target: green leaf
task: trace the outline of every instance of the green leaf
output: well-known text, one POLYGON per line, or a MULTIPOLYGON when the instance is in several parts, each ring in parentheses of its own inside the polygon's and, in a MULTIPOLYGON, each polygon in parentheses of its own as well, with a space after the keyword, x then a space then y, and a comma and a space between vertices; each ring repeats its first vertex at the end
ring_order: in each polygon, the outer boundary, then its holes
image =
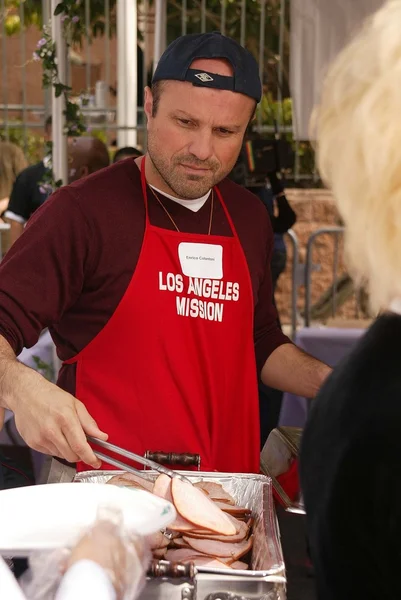
POLYGON ((56 7, 54 13, 55 16, 57 16, 64 12, 65 9, 64 6, 63 2, 60 2, 56 7))

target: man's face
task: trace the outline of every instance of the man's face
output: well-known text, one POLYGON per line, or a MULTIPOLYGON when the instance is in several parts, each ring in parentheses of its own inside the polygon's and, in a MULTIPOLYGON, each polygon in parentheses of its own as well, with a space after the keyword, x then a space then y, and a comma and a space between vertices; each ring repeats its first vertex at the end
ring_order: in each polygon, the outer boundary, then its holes
MULTIPOLYGON (((152 117, 152 93, 147 87, 145 101, 145 110, 148 120, 148 153, 154 166, 164 181, 178 197, 192 199, 202 196, 212 187, 226 177, 233 167, 239 154, 246 129, 255 107, 255 102, 250 98, 234 92, 194 86, 187 82, 168 81, 164 84, 156 114, 152 117)), ((191 67, 230 76, 232 69, 221 60, 197 60, 191 67)))

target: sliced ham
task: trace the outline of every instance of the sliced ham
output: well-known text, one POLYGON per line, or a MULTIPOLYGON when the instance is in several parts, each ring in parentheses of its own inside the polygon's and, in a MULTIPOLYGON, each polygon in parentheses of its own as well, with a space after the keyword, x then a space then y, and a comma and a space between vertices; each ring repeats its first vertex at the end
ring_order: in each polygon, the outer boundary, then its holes
POLYGON ((199 489, 188 483, 177 478, 173 478, 171 485, 171 492, 176 509, 182 517, 192 522, 199 527, 207 529, 211 531, 225 535, 233 535, 237 532, 234 525, 227 515, 222 512, 217 505, 199 489))
MULTIPOLYGON (((157 478, 154 484, 153 491, 154 494, 174 504, 173 498, 171 492, 171 478, 164 474, 160 474, 157 478)), ((178 531, 183 532, 190 531, 196 526, 191 522, 184 518, 179 514, 177 514, 177 518, 174 522, 170 524, 168 528, 173 531, 178 531)))
POLYGON ((194 549, 190 547, 188 548, 172 549, 168 549, 165 556, 166 560, 176 562, 181 562, 189 558, 197 556, 203 556, 205 555, 194 550, 194 549))
POLYGON ((248 508, 228 504, 223 502, 215 501, 215 505, 223 511, 229 514, 238 518, 242 517, 246 517, 248 519, 252 512, 248 508))
POLYGON ((169 545, 170 541, 162 532, 159 531, 146 537, 146 539, 149 545, 150 549, 154 549, 167 547, 169 545))
POLYGON ((153 548, 152 553, 154 557, 160 559, 165 558, 167 551, 167 547, 165 547, 163 548, 154 549, 153 548))
POLYGON ((185 536, 198 539, 208 539, 216 541, 229 542, 234 543, 239 542, 243 540, 248 537, 249 530, 246 524, 242 522, 237 522, 240 524, 239 531, 232 536, 225 536, 206 532, 198 533, 191 531, 186 532, 185 536))
POLYGON ((197 487, 206 493, 211 499, 215 501, 219 501, 233 505, 235 504, 235 502, 231 495, 226 492, 221 484, 213 482, 202 481, 194 484, 195 487, 197 487))
POLYGON ((232 567, 217 559, 209 557, 194 556, 196 557, 190 557, 181 561, 184 563, 193 562, 195 566, 202 567, 207 567, 223 569, 232 569, 232 567))
POLYGON ((112 477, 107 482, 107 484, 129 487, 137 487, 146 491, 153 492, 153 488, 154 486, 153 482, 143 477, 135 475, 136 474, 126 472, 122 474, 116 475, 112 477))
POLYGON ((221 557, 228 557, 237 560, 247 552, 252 547, 252 541, 251 539, 236 543, 224 542, 202 539, 190 538, 184 536, 184 540, 197 552, 218 558, 221 557))
POLYGON ((173 540, 171 546, 173 548, 188 548, 190 547, 181 537, 173 540))
POLYGON ((230 565, 230 566, 232 569, 241 570, 248 570, 248 568, 249 568, 247 563, 239 561, 235 561, 235 562, 230 565))

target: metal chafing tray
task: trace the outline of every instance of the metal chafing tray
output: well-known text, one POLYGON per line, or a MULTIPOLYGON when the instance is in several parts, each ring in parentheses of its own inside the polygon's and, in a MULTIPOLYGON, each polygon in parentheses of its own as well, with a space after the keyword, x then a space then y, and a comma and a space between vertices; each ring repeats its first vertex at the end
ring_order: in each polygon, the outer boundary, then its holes
MULTIPOLYGON (((193 481, 213 481, 221 484, 227 492, 231 494, 237 503, 250 509, 255 519, 253 530, 254 540, 249 570, 238 570, 232 571, 201 567, 193 569, 193 576, 181 577, 148 577, 146 586, 141 598, 150 600, 286 600, 286 584, 285 569, 278 525, 273 499, 271 478, 263 475, 227 473, 219 473, 179 471, 193 481)), ((89 471, 77 474, 73 481, 91 483, 105 483, 114 475, 123 471, 89 471)), ((144 476, 153 480, 158 476, 154 471, 144 471, 144 476)))

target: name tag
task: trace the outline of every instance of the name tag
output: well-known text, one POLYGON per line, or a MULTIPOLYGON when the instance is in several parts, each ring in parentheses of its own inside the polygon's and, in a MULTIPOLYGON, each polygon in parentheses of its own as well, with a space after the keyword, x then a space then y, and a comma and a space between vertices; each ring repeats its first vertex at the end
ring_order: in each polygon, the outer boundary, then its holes
POLYGON ((189 243, 183 242, 179 244, 178 251, 182 271, 185 276, 207 279, 222 279, 223 275, 223 260, 222 262, 223 248, 221 245, 196 243, 189 243))

